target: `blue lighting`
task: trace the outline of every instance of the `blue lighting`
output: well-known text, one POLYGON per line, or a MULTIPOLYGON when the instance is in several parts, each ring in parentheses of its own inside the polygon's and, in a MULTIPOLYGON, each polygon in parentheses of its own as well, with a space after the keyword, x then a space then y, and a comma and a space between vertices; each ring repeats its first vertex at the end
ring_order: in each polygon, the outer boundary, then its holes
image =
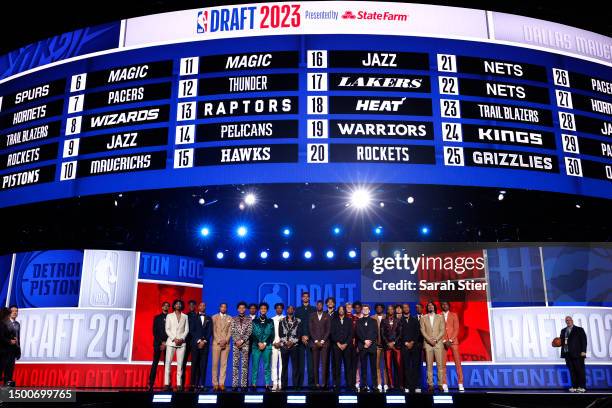
POLYGON ((378 226, 374 228, 374 234, 378 236, 382 235, 383 231, 383 230, 382 226, 378 226))
POLYGON ((208 237, 210 234, 210 228, 207 226, 205 226, 201 228, 200 232, 201 236, 206 237, 208 237))
POLYGON ((220 260, 224 258, 224 253, 222 252, 217 252, 216 257, 219 261, 220 260))
POLYGON ((291 234, 291 229, 287 227, 286 227, 282 229, 282 235, 286 237, 289 237, 291 234))
POLYGON ((326 253, 326 257, 329 259, 332 259, 334 256, 335 255, 333 251, 332 250, 328 250, 326 253))
POLYGON ((334 235, 340 235, 341 231, 341 228, 338 226, 334 226, 336 227, 333 227, 332 231, 334 235))
POLYGON ((428 235, 430 231, 429 227, 427 226, 423 226, 422 228, 421 226, 420 233, 423 235, 428 235))
POLYGON ((353 259, 354 258, 357 256, 357 252, 354 250, 350 250, 348 253, 349 258, 353 259))
POLYGON ((242 250, 239 254, 239 258, 241 259, 245 259, 246 257, 246 253, 243 251, 242 250))
POLYGON ((240 237, 244 237, 248 234, 248 230, 246 226, 242 225, 240 225, 236 230, 236 234, 240 237))
POLYGON ((268 257, 268 252, 266 251, 261 251, 260 253, 260 257, 263 259, 267 259, 268 257))
POLYGON ((304 258, 307 259, 311 259, 312 257, 312 252, 310 250, 306 250, 304 253, 304 258))
POLYGON ((283 259, 287 259, 291 256, 290 255, 289 251, 283 251, 282 253, 282 257, 283 259))

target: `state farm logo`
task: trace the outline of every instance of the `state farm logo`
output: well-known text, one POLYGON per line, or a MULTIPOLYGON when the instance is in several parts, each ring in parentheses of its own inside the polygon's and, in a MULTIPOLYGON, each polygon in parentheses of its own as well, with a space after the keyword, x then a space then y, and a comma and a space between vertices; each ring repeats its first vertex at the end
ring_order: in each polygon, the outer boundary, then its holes
POLYGON ((341 17, 342 19, 353 20, 381 21, 394 21, 403 22, 408 21, 409 15, 404 13, 398 13, 371 11, 367 11, 363 10, 359 11, 355 15, 351 10, 347 10, 341 17))

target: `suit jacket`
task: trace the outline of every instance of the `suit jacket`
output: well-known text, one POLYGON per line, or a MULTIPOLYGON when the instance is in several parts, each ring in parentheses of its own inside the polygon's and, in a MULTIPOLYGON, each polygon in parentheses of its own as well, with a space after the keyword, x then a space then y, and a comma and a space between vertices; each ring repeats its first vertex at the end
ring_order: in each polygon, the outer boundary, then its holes
POLYGON ((369 316, 376 322, 377 326, 377 338, 376 343, 377 341, 377 347, 383 347, 383 341, 381 335, 381 324, 383 319, 384 321, 384 315, 380 322, 379 323, 378 317, 376 314, 369 316))
POLYGON ((223 317, 218 313, 212 316, 213 330, 213 338, 214 342, 218 345, 220 341, 225 341, 225 345, 229 345, 231 334, 232 317, 227 314, 223 317))
POLYGON ((189 320, 189 332, 191 335, 191 342, 192 348, 197 347, 198 341, 206 341, 206 346, 210 345, 210 340, 212 333, 212 325, 213 325, 211 317, 205 314, 203 323, 199 314, 193 315, 192 316, 189 320))
POLYGON ((415 341, 413 348, 418 346, 419 338, 421 335, 419 322, 417 318, 413 316, 409 316, 408 318, 402 316, 401 323, 401 331, 400 340, 403 348, 405 342, 415 341))
POLYGON ((14 337, 14 336, 10 328, 9 329, 8 321, 3 321, 5 322, 0 322, 0 354, 6 353, 9 349, 15 347, 10 342, 14 337))
POLYGON ((177 346, 174 342, 175 339, 179 339, 186 340, 187 336, 189 332, 189 327, 188 318, 186 314, 180 313, 180 321, 177 317, 175 312, 171 312, 166 316, 165 325, 165 330, 168 337, 166 341, 166 345, 172 347, 183 347, 185 343, 181 344, 181 346, 177 346))
POLYGON ((331 320, 331 324, 330 339, 334 344, 338 342, 342 344, 347 344, 352 345, 353 333, 353 322, 349 317, 345 316, 342 322, 340 318, 337 316, 331 320))
MULTIPOLYGON (((449 311, 445 323, 445 335, 444 340, 452 340, 452 344, 458 344, 459 326, 459 319, 457 314, 453 312, 449 311)), ((444 314, 441 315, 444 317, 444 314)))
POLYGON ((153 329, 152 327, 153 334, 153 345, 155 349, 159 348, 162 342, 164 342, 167 340, 168 336, 165 329, 165 322, 167 314, 161 313, 153 318, 153 329))
POLYGON ((328 344, 331 328, 331 319, 326 311, 323 311, 321 315, 321 319, 318 318, 317 312, 310 314, 309 329, 310 334, 309 341, 311 348, 314 344, 315 339, 319 341, 323 340, 328 344))
POLYGON ((252 321, 250 317, 246 315, 241 318, 239 315, 232 318, 231 330, 231 334, 235 345, 237 340, 244 341, 240 348, 249 347, 249 341, 252 331, 252 321))
POLYGON ((355 334, 358 347, 360 351, 365 351, 368 353, 375 353, 377 348, 378 326, 377 322, 368 316, 369 317, 363 317, 358 320, 356 325, 355 334), (364 348, 365 340, 370 340, 373 342, 368 349, 364 348))
POLYGON ((283 349, 287 349, 287 343, 289 342, 293 343, 292 348, 296 346, 300 341, 301 325, 301 319, 294 317, 292 323, 289 322, 287 318, 283 318, 279 323, 279 340, 283 349))
POLYGON ((400 348, 401 334, 401 327, 402 329, 401 321, 394 316, 392 319, 386 318, 382 320, 380 326, 381 338, 383 342, 383 347, 388 349, 388 342, 395 342, 395 348, 400 348))
POLYGON ((433 327, 430 322, 429 314, 421 316, 420 326, 421 332, 425 340, 425 346, 430 345, 428 346, 435 347, 430 344, 434 339, 437 340, 438 344, 442 345, 441 341, 443 340, 445 333, 445 324, 443 316, 439 314, 434 314, 433 327))
POLYGON ((275 343, 279 343, 280 341, 279 331, 280 325, 280 321, 286 316, 282 315, 275 315, 272 319, 274 323, 274 338, 273 342, 275 343))
POLYGON ((295 313, 295 317, 301 320, 300 331, 299 336, 310 336, 309 326, 310 316, 311 314, 316 312, 316 308, 311 305, 306 306, 302 305, 302 306, 296 308, 295 313))
POLYGON ((587 347, 587 340, 586 335, 582 327, 579 327, 574 325, 570 333, 567 341, 568 351, 565 351, 565 336, 567 327, 563 328, 560 333, 561 343, 561 358, 567 358, 565 357, 576 358, 581 357, 581 353, 584 352, 586 353, 587 347))

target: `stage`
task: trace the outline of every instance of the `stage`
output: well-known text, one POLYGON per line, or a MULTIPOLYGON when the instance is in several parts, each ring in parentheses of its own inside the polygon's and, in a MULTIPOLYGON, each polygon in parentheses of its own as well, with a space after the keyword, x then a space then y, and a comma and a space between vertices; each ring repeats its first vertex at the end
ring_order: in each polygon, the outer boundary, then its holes
MULTIPOLYGON (((381 408, 385 406, 430 407, 461 407, 536 408, 546 407, 565 408, 576 408, 580 407, 597 408, 612 407, 612 392, 596 391, 578 394, 565 391, 529 390, 511 390, 501 391, 479 390, 469 390, 465 392, 406 394, 397 391, 384 393, 361 393, 321 391, 310 391, 266 392, 262 389, 254 392, 234 392, 228 391, 220 393, 206 392, 165 392, 161 390, 148 391, 141 389, 101 389, 84 388, 75 390, 76 402, 52 403, 54 407, 128 406, 133 407, 153 406, 162 407, 212 406, 223 407, 283 407, 302 406, 322 408, 335 407, 368 407, 381 408)), ((22 407, 39 405, 35 403, 18 403, 22 407)))

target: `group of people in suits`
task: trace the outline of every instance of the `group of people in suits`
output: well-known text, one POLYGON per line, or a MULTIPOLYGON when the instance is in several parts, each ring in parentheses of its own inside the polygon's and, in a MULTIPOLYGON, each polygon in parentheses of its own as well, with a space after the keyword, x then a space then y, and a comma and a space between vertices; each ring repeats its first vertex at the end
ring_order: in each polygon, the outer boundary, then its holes
POLYGON ((184 315, 181 300, 174 301, 170 312, 170 305, 164 301, 161 314, 155 317, 153 322, 154 350, 149 385, 152 389, 161 355, 165 351, 165 366, 164 387, 171 388, 170 369, 175 353, 177 362, 176 383, 179 390, 183 388, 187 354, 192 356, 191 386, 195 389, 205 389, 208 355, 212 349, 212 384, 215 391, 225 390, 229 351, 232 350, 232 388, 236 390, 256 386, 263 365, 263 381, 267 390, 285 390, 289 385, 289 367, 291 367, 291 386, 298 389, 304 386, 304 370, 307 374, 307 386, 312 389, 337 389, 342 386, 363 391, 372 390, 382 392, 391 389, 400 389, 406 392, 421 392, 421 370, 424 354, 427 367, 427 379, 428 391, 433 392, 433 363, 435 359, 438 372, 438 389, 447 392, 446 365, 446 350, 450 349, 455 363, 460 391, 464 391, 458 340, 459 328, 458 316, 450 310, 449 302, 441 302, 442 313, 438 314, 434 302, 427 303, 425 314, 421 304, 416 304, 416 314, 411 314, 410 304, 392 305, 375 304, 374 310, 358 301, 337 307, 333 297, 310 304, 310 293, 303 292, 300 306, 274 304, 274 317, 269 317, 269 305, 264 302, 258 305, 239 301, 234 318, 228 315, 227 304, 222 303, 217 314, 211 317, 206 314, 206 303, 190 301, 190 311, 184 315))
POLYGON ((13 379, 13 374, 16 361, 21 357, 20 338, 20 323, 16 320, 18 316, 18 308, 15 304, 8 307, 2 307, 0 310, 0 383, 6 386, 15 386, 13 379))

